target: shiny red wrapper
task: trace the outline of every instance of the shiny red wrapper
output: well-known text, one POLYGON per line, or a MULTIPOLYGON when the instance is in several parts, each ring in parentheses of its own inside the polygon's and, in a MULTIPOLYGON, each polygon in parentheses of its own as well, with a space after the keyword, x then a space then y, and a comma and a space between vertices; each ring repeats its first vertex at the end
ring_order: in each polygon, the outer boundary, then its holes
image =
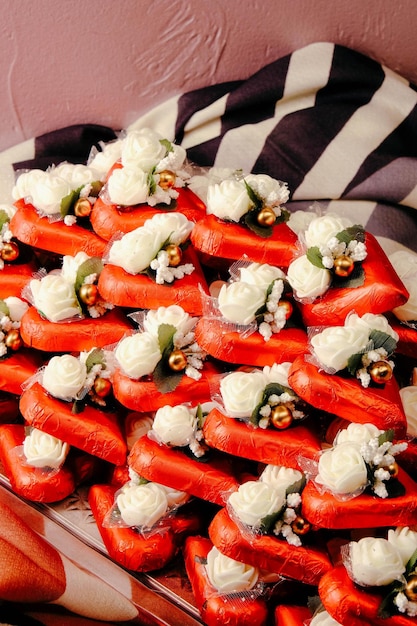
POLYGON ((307 620, 312 618, 311 610, 306 607, 300 606, 280 605, 275 608, 275 626, 305 626, 307 620))
POLYGON ((5 358, 0 360, 0 389, 19 396, 22 392, 22 386, 29 378, 33 376, 36 372, 43 364, 43 360, 42 355, 28 348, 23 348, 5 358))
POLYGON ((72 413, 72 403, 62 401, 53 397, 46 392, 39 383, 35 383, 23 392, 20 399, 20 410, 27 423, 62 440, 75 447, 101 459, 117 465, 122 465, 126 462, 127 446, 119 422, 118 417, 115 413, 105 412, 88 405, 79 413, 72 413))
POLYGON ((33 275, 38 269, 35 262, 29 262, 20 264, 5 264, 2 270, 0 270, 0 299, 4 299, 10 296, 13 296, 21 298, 22 291, 23 289, 33 277, 33 275))

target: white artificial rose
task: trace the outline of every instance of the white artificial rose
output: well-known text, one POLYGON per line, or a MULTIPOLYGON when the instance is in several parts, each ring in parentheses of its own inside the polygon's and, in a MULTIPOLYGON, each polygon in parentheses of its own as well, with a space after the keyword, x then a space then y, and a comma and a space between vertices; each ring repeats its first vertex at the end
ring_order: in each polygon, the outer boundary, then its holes
POLYGON ((377 330, 387 334, 397 341, 399 337, 395 330, 393 330, 385 316, 381 314, 366 313, 361 317, 354 313, 350 313, 345 320, 345 326, 348 328, 353 328, 357 329, 362 328, 368 331, 368 336, 371 330, 377 330))
POLYGON ((277 180, 266 174, 248 174, 244 179, 254 192, 259 197, 264 201, 265 205, 275 207, 287 202, 289 195, 287 184, 277 180))
POLYGON ((81 309, 75 293, 74 285, 70 284, 58 274, 51 273, 40 279, 32 279, 29 284, 33 299, 33 303, 39 313, 52 322, 58 322, 72 318, 81 314, 81 309))
POLYGON ((108 259, 109 263, 123 268, 127 272, 134 275, 139 273, 148 268, 152 260, 156 257, 164 242, 164 238, 161 232, 142 226, 122 236, 122 238, 114 241, 109 250, 108 259))
POLYGON ((151 430, 153 423, 153 419, 150 415, 139 412, 130 412, 124 420, 124 428, 128 450, 130 451, 134 443, 140 438, 146 434, 151 430))
POLYGON ((227 284, 223 284, 218 295, 218 308, 224 318, 229 321, 238 324, 245 325, 249 324, 255 320, 255 312, 265 304, 266 296, 266 291, 264 288, 238 281, 227 284))
POLYGON ((194 412, 188 407, 184 405, 179 405, 175 406, 165 405, 157 410, 154 419, 152 430, 161 442, 171 446, 185 446, 189 444, 194 435, 196 424, 196 418, 194 412))
POLYGON ((167 512, 168 508, 168 504, 165 490, 161 488, 158 484, 152 482, 141 484, 135 484, 131 482, 123 486, 120 492, 116 497, 116 504, 120 511, 121 516, 126 525, 133 527, 137 526, 148 529, 152 528, 167 512))
POLYGON ((310 211, 297 210, 290 213, 289 219, 287 223, 288 227, 296 234, 299 235, 307 229, 310 222, 315 218, 315 214, 310 211))
POLYGON ((268 464, 261 474, 259 480, 284 491, 289 487, 303 478, 303 474, 298 470, 288 467, 268 464))
POLYGON ((252 413, 261 400, 267 382, 262 372, 258 371, 248 372, 235 371, 222 378, 220 382, 220 392, 222 397, 225 410, 228 416, 235 418, 246 418, 250 417, 252 413))
POLYGON ((168 212, 166 213, 157 213, 150 219, 145 222, 144 226, 160 233, 163 242, 168 241, 173 244, 178 245, 186 241, 192 231, 194 224, 192 221, 188 220, 183 213, 168 212))
POLYGON ((414 553, 417 549, 417 532, 412 530, 408 527, 397 527, 395 530, 389 528, 387 538, 390 543, 395 546, 400 553, 404 566, 406 565, 414 553))
POLYGON ((294 292, 295 296, 299 299, 314 299, 324 294, 330 286, 332 278, 331 272, 327 269, 321 268, 314 265, 309 261, 306 255, 301 255, 289 264, 287 272, 287 279, 294 292))
POLYGON ((150 129, 144 128, 142 129, 129 131, 123 141, 121 156, 121 161, 124 166, 128 166, 139 167, 147 172, 153 169, 164 156, 166 152, 166 148, 161 142, 162 137, 150 129))
POLYGON ((145 203, 149 194, 148 178, 148 174, 140 168, 128 167, 114 169, 109 177, 107 184, 107 191, 110 202, 117 205, 132 206, 145 203))
POLYGON ((238 490, 229 496, 228 503, 236 516, 243 524, 255 528, 260 527, 263 519, 279 512, 283 506, 285 501, 285 490, 274 486, 268 483, 260 481, 248 481, 239 486, 238 490))
POLYGON ((98 174, 100 180, 103 180, 115 163, 120 160, 121 156, 123 142, 121 139, 106 143, 101 145, 101 151, 97 151, 93 154, 91 153, 88 165, 98 174))
POLYGON ((74 399, 84 387, 87 376, 87 370, 85 364, 81 362, 78 358, 69 354, 59 356, 53 356, 43 370, 42 381, 42 387, 53 396, 59 399, 66 400, 74 399))
POLYGON ((45 175, 44 171, 40 169, 33 169, 26 172, 21 173, 18 177, 14 186, 12 190, 12 194, 13 200, 25 199, 26 201, 32 197, 32 190, 35 184, 38 179, 43 179, 45 175))
POLYGON ((285 279, 285 273, 277 267, 265 263, 263 264, 254 262, 246 266, 242 266, 240 269, 240 281, 258 286, 266 290, 272 282, 277 279, 285 279))
POLYGON ((211 585, 220 593, 225 594, 235 593, 250 590, 256 585, 259 575, 257 568, 235 560, 223 554, 214 546, 207 555, 206 572, 211 585))
POLYGON ((139 332, 124 338, 119 342, 115 350, 115 356, 122 370, 130 377, 134 379, 140 379, 141 377, 152 373, 161 358, 161 354, 158 339, 150 333, 144 332, 139 332))
POLYGON ((190 499, 190 495, 186 492, 182 491, 163 485, 159 483, 155 483, 164 491, 167 499, 167 504, 169 509, 173 509, 178 507, 186 503, 190 499))
POLYGON ((384 586, 389 584, 396 580, 400 580, 404 572, 404 566, 401 555, 397 548, 384 538, 365 537, 356 542, 351 542, 349 546, 350 562, 350 568, 353 579, 357 584, 367 586, 384 586))
POLYGON ((369 338, 368 339, 369 332, 366 327, 356 327, 337 326, 333 327, 328 327, 311 338, 311 344, 315 355, 322 366, 328 370, 339 371, 347 367, 348 361, 351 356, 364 350, 368 344, 369 338))
POLYGON ((393 312, 397 318, 401 321, 406 322, 417 321, 417 276, 414 277, 409 279, 403 279, 403 282, 408 292, 408 299, 406 303, 394 308, 393 312))
POLYGON ((181 145, 171 144, 171 148, 169 152, 160 160, 156 168, 156 173, 159 173, 166 169, 174 172, 181 168, 184 164, 187 155, 186 151, 181 145))
POLYGON ((403 408, 405 414, 407 419, 407 433, 412 437, 417 437, 417 386, 413 385, 409 385, 411 386, 404 387, 399 390, 400 395, 403 408))
POLYGON ((317 484, 322 485, 336 495, 347 495, 354 494, 363 490, 366 486, 368 481, 366 464, 361 454, 359 444, 349 442, 345 442, 323 452, 320 457, 318 467, 318 473, 315 480, 317 484))
POLYGON ((60 176, 69 183, 72 189, 76 190, 83 186, 93 182, 96 180, 96 172, 91 167, 81 164, 74 164, 67 162, 65 162, 60 164, 52 170, 55 174, 60 176))
POLYGON ((28 310, 29 306, 25 301, 15 296, 9 296, 4 299, 5 304, 6 304, 9 310, 9 316, 12 321, 21 321, 22 318, 25 312, 28 310))
POLYGON ((67 281, 68 283, 75 284, 76 280, 77 273, 79 268, 83 263, 91 258, 91 257, 84 252, 80 251, 74 256, 68 255, 64 255, 62 260, 61 277, 67 281))
POLYGON ((155 310, 149 310, 146 315, 143 324, 144 329, 156 337, 158 336, 158 329, 161 324, 168 324, 174 326, 178 332, 185 335, 193 330, 199 318, 191 317, 180 305, 171 305, 167 307, 159 307, 155 310))
POLYGON ((271 366, 265 366, 262 371, 268 383, 277 383, 285 387, 289 387, 288 378, 289 371, 291 367, 292 363, 290 362, 285 362, 281 363, 275 363, 271 366))
POLYGON ((365 424, 352 422, 344 429, 338 433, 333 444, 338 444, 346 442, 351 442, 359 444, 368 443, 372 439, 379 436, 382 432, 381 430, 377 428, 374 424, 370 423, 365 424))
POLYGON ((69 182, 52 171, 50 172, 44 172, 44 176, 37 178, 32 186, 31 192, 32 202, 37 209, 46 215, 51 215, 60 214, 61 204, 62 199, 72 192, 72 188, 69 182))
POLYGON ((221 219, 233 221, 237 223, 253 206, 248 194, 243 180, 237 181, 238 180, 225 180, 218 184, 210 185, 207 190, 207 214, 212 214, 221 219))
POLYGON ((27 463, 32 466, 40 468, 47 467, 57 469, 61 467, 67 457, 69 450, 69 445, 61 440, 38 429, 33 428, 23 441, 23 450, 27 463))
POLYGON ((315 246, 319 247, 326 244, 330 239, 353 224, 348 219, 332 213, 329 213, 325 215, 316 217, 311 220, 305 232, 305 240, 308 248, 315 246))
POLYGON ((414 279, 415 281, 417 274, 417 254, 410 251, 404 250, 398 250, 393 253, 389 255, 389 259, 395 270, 401 280, 414 279))
POLYGON ((314 615, 311 621, 309 622, 309 626, 343 626, 337 621, 325 610, 323 610, 314 615))

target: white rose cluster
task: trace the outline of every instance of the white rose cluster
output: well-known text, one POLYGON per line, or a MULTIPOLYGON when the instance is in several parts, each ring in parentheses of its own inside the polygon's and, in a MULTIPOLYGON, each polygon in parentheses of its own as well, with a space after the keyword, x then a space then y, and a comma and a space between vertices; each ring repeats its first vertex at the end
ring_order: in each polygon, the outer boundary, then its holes
POLYGON ((167 514, 169 509, 167 495, 165 490, 161 485, 152 482, 135 484, 132 480, 124 485, 116 497, 116 503, 123 521, 128 527, 138 527, 144 530, 149 530, 162 518, 167 514))
POLYGON ((10 349, 14 351, 20 348, 23 344, 20 336, 19 329, 21 325, 21 320, 25 312, 28 310, 29 306, 25 301, 16 296, 10 296, 1 301, 3 305, 1 308, 0 317, 0 358, 5 356, 10 349), (16 339, 16 343, 14 348, 10 348, 9 339, 14 335, 16 339))
POLYGON ((51 358, 41 373, 41 383, 46 391, 56 398, 66 401, 70 401, 79 397, 86 384, 87 376, 87 367, 80 359, 70 354, 65 354, 60 356, 56 355, 51 358))
POLYGON ((158 442, 171 447, 189 447, 194 456, 200 458, 206 453, 207 448, 203 442, 203 435, 197 414, 198 407, 192 407, 185 404, 172 406, 166 405, 159 408, 155 414, 152 428, 147 435, 151 438, 155 438, 158 442))
POLYGON ((27 464, 39 468, 59 469, 63 464, 69 452, 69 445, 61 440, 38 429, 33 428, 23 441, 23 452, 25 456, 27 464))
POLYGON ((407 434, 412 437, 417 437, 417 385, 408 385, 410 386, 402 387, 399 391, 403 408, 407 419, 407 434))
POLYGON ((337 621, 325 610, 320 610, 314 615, 312 619, 309 623, 309 626, 344 626, 337 621))
POLYGON ((256 585, 259 578, 259 572, 257 568, 235 560, 221 553, 217 548, 213 546, 207 556, 206 570, 207 576, 212 586, 221 594, 229 594, 242 592, 252 590, 256 585))
POLYGON ((404 250, 398 250, 390 255, 389 259, 399 277, 408 291, 409 296, 407 301, 404 305, 394 308, 393 312, 398 319, 403 322, 417 322, 417 255, 411 252, 404 250))
POLYGON ((277 515, 285 504, 285 489, 276 487, 268 482, 256 480, 258 481, 248 481, 240 485, 237 491, 232 493, 228 499, 228 507, 236 518, 245 525, 253 529, 255 532, 261 528, 264 519, 270 516, 277 515))

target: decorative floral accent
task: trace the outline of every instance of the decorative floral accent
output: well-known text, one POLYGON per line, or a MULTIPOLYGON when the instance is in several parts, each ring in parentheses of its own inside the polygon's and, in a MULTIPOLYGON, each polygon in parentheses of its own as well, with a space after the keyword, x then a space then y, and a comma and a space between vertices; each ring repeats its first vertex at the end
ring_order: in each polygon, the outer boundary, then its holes
POLYGON ((272 426, 278 429, 285 429, 292 424, 293 420, 299 420, 305 417, 303 401, 292 391, 288 384, 288 373, 291 363, 284 363, 265 367, 261 370, 243 371, 237 370, 221 378, 219 388, 220 393, 225 412, 231 417, 244 420, 256 427, 265 428, 272 426))
POLYGON ((327 373, 333 374, 340 371, 345 371, 358 379, 363 387, 368 387, 371 383, 383 384, 392 378, 394 363, 390 358, 395 351, 399 335, 393 330, 384 316, 368 313, 360 317, 355 313, 351 313, 346 317, 344 326, 334 326, 321 329, 309 329, 310 339, 313 357, 317 360, 319 367, 323 368, 327 373))
POLYGON ((168 307, 160 307, 155 311, 130 315, 141 327, 140 331, 124 338, 118 343, 115 349, 115 357, 121 368, 127 376, 136 379, 151 375, 156 386, 161 393, 165 393, 175 390, 184 375, 198 381, 202 375, 201 371, 205 354, 195 340, 194 328, 199 318, 190 317, 179 305, 172 305, 168 307))
POLYGON ((252 590, 257 585, 259 577, 259 572, 258 568, 254 567, 233 559, 223 554, 214 546, 213 546, 207 555, 205 566, 207 577, 210 583, 216 590, 219 594, 234 594, 252 590))
POLYGON ((393 309, 394 315, 405 325, 417 330, 417 255, 409 251, 403 250, 398 250, 390 255, 389 259, 399 277, 408 291, 409 297, 405 304, 393 309))
POLYGON ((409 436, 414 438, 417 437, 417 385, 413 384, 405 387, 402 387, 399 391, 404 412, 406 416, 407 420, 407 433, 409 436))
POLYGON ((361 264, 367 256, 365 241, 365 231, 361 225, 353 225, 345 218, 330 213, 311 220, 304 234, 299 235, 300 245, 307 250, 289 265, 288 272, 288 279, 294 291, 296 298, 300 300, 314 300, 325 293, 331 286, 356 287, 362 285, 364 281, 363 269, 361 264))
POLYGON ((13 234, 10 228, 10 221, 17 209, 13 206, 2 204, 0 206, 0 271, 4 268, 4 263, 11 263, 17 260, 20 255, 19 243, 15 240, 13 240, 13 234))
POLYGON ((342 558, 349 576, 356 584, 364 588, 378 586, 385 594, 379 609, 379 617, 386 618, 397 614, 404 614, 410 617, 417 617, 417 532, 413 531, 408 527, 400 527, 389 530, 387 538, 364 537, 357 542, 352 542, 342 547, 342 558))
POLYGON ((172 447, 189 448, 190 452, 197 458, 203 457, 208 452, 208 447, 204 442, 202 429, 205 417, 207 414, 202 405, 192 407, 184 404, 174 406, 166 405, 158 409, 155 414, 152 427, 148 432, 148 436, 155 439, 160 443, 172 447))
POLYGON ((257 534, 264 534, 273 533, 278 537, 282 536, 291 546, 302 546, 301 537, 310 530, 310 524, 300 515, 301 505, 301 494, 306 481, 302 472, 281 466, 267 466, 258 480, 248 481, 244 483, 233 493, 228 497, 227 506, 230 514, 236 522, 244 527, 242 531, 257 534))
POLYGON ((155 215, 140 227, 111 242, 107 256, 107 262, 123 268, 127 273, 134 274, 145 273, 158 284, 170 283, 192 273, 195 269, 192 263, 181 264, 183 252, 189 242, 189 236, 195 223, 189 221, 182 213, 162 213, 155 215))
POLYGON ((21 324, 21 319, 28 308, 28 304, 19 298, 14 296, 10 296, 0 301, 0 358, 6 357, 20 349, 24 344, 19 331, 21 324))
POLYGON ((207 214, 212 214, 223 220, 238 223, 247 227, 258 236, 266 238, 272 235, 274 225, 288 221, 289 213, 282 206, 289 198, 289 192, 286 183, 274 179, 267 175, 261 174, 251 174, 244 176, 241 171, 235 171, 231 177, 210 185, 207 190, 207 214))
POLYGON ((42 468, 46 468, 54 470, 60 469, 64 463, 70 449, 68 443, 64 442, 57 438, 36 428, 28 428, 27 433, 23 442, 23 453, 27 464, 33 467, 42 468))

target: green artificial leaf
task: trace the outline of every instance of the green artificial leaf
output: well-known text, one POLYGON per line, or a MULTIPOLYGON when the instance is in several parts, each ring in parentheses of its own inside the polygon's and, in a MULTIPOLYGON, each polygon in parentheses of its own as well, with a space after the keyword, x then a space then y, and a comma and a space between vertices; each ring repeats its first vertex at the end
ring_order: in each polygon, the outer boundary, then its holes
POLYGON ((244 180, 245 187, 249 197, 251 201, 254 205, 256 209, 258 209, 262 208, 263 203, 262 199, 258 196, 250 185, 244 180))
POLYGON ((5 316, 10 316, 10 311, 8 306, 4 300, 0 300, 0 313, 5 316))
POLYGON ((8 223, 10 220, 10 219, 7 213, 4 209, 0 209, 0 230, 3 228, 4 224, 8 223))
POLYGON ((262 397, 260 401, 253 411, 249 418, 249 422, 256 426, 259 422, 262 417, 260 414, 260 409, 267 404, 270 396, 273 395, 277 395, 279 396, 284 393, 288 393, 294 396, 293 391, 289 388, 279 384, 279 383, 274 382, 266 385, 264 389, 262 397))
POLYGON ((389 590, 384 596, 380 604, 378 611, 378 617, 386 619, 396 614, 397 610, 394 603, 395 596, 404 589, 404 585, 398 582, 396 582, 389 586, 389 590))
POLYGON ((369 337, 373 343, 374 349, 382 348, 386 351, 388 356, 394 353, 396 348, 397 344, 396 340, 390 335, 382 331, 376 330, 371 330, 369 337))
POLYGON ((406 565, 406 576, 408 576, 413 573, 415 572, 417 564, 417 549, 416 549, 411 556, 409 560, 406 565))
POLYGON ((261 226, 257 219, 258 213, 258 209, 253 209, 245 214, 242 219, 244 224, 254 233, 258 236, 264 238, 268 238, 272 236, 273 230, 272 226, 261 226))
POLYGON ((177 330, 174 325, 170 324, 163 323, 158 326, 158 338, 160 351, 163 357, 168 352, 168 357, 174 348, 173 338, 177 330))
POLYGON ((72 212, 75 203, 79 198, 82 186, 77 189, 72 191, 66 196, 61 199, 60 208, 60 212, 62 217, 64 217, 72 212))
POLYGON ((322 254, 321 254, 318 246, 313 246, 309 248, 308 247, 306 254, 308 260, 315 266, 321 269, 326 269, 322 261, 322 254))
POLYGON ((259 529, 260 534, 268 534, 272 529, 275 524, 281 515, 284 509, 284 506, 277 511, 273 513, 262 518, 259 529))
POLYGON ((99 275, 103 269, 103 265, 102 260, 98 257, 91 257, 84 262, 80 265, 77 271, 75 283, 74 287, 77 294, 83 284, 87 276, 94 274, 99 275))
POLYGON ((148 174, 147 179, 147 183, 149 191, 149 195, 153 195, 155 193, 156 189, 156 184, 154 176, 155 172, 155 168, 153 168, 148 174))
POLYGON ((355 353, 349 357, 347 364, 347 369, 349 373, 353 376, 355 376, 357 371, 362 368, 363 364, 362 363, 362 359, 363 353, 355 353))
POLYGON ((394 439, 394 431, 393 429, 389 429, 387 430, 382 432, 378 437, 378 445, 380 446, 387 442, 392 442, 394 439))
POLYGON ((201 430, 203 426, 204 420, 204 414, 201 405, 199 404, 196 409, 196 413, 197 427, 198 430, 201 430))
POLYGON ((365 233, 364 228, 360 225, 357 224, 347 228, 336 235, 337 240, 348 245, 350 242, 355 240, 363 243, 365 239, 365 233))
POLYGON ((339 277, 335 274, 333 274, 332 279, 332 288, 355 288, 359 287, 363 285, 365 281, 365 274, 362 264, 356 263, 351 274, 347 277, 339 277))
POLYGON ((306 482, 306 478, 304 474, 303 474, 301 478, 297 481, 296 481, 291 485, 287 487, 286 492, 286 497, 290 494, 296 493, 300 493, 301 494, 305 486, 306 482))
POLYGON ((168 393, 174 391, 181 381, 184 373, 182 372, 175 372, 167 365, 167 360, 161 359, 156 366, 153 373, 153 380, 159 392, 163 394, 168 393))
POLYGON ((167 155, 168 154, 174 151, 174 148, 172 143, 167 139, 162 139, 158 141, 160 141, 161 145, 165 147, 167 155))
POLYGON ((72 412, 73 414, 77 414, 82 413, 85 407, 85 401, 84 399, 82 400, 75 400, 72 405, 72 412))
POLYGON ((105 363, 104 353, 102 349, 98 348, 94 348, 89 354, 87 358, 85 363, 87 371, 89 373, 96 364, 102 365, 106 364, 105 363))

